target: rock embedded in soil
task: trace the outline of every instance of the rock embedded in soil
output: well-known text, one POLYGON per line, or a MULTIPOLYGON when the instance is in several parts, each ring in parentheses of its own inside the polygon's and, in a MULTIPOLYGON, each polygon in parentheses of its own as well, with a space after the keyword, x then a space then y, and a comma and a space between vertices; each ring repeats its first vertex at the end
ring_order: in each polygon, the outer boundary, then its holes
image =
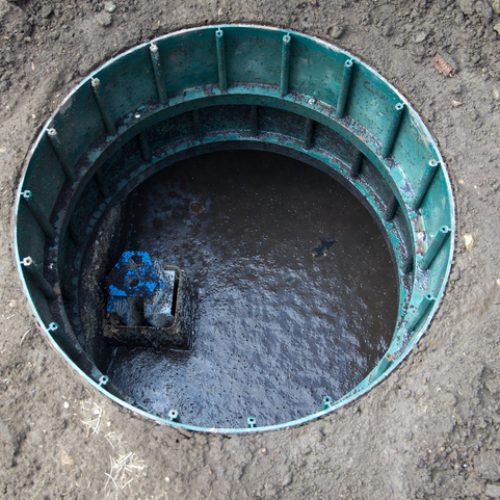
POLYGON ((40 12, 40 16, 45 19, 49 18, 52 14, 53 13, 53 9, 52 6, 48 5, 44 5, 41 10, 40 12))
POLYGON ((473 247, 474 243, 474 239, 472 235, 469 233, 465 233, 463 237, 464 245, 464 246, 467 251, 471 251, 473 247))
POLYGON ((104 3, 104 10, 109 13, 113 13, 116 9, 116 4, 110 1, 104 3))
POLYGON ((487 497, 492 498, 500 498, 500 484, 487 484, 485 493, 487 497))
POLYGON ((336 24, 328 29, 328 33, 331 38, 334 39, 339 39, 344 33, 344 28, 342 25, 336 24))
POLYGON ((457 0, 457 2, 458 6, 463 13, 464 14, 468 16, 472 15, 474 12, 474 0, 457 0))
POLYGON ((109 27, 112 23, 112 17, 110 13, 108 12, 100 12, 96 17, 97 22, 100 26, 105 27, 109 27))
POLYGON ((428 36, 426 32, 422 31, 421 31, 416 34, 414 39, 416 43, 421 43, 425 41, 427 37, 428 36))

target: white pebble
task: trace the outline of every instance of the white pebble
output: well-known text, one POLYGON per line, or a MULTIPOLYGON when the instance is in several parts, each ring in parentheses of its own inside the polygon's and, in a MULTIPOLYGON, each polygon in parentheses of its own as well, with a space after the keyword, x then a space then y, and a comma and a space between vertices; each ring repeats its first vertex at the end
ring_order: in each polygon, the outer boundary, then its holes
POLYGON ((116 9, 116 5, 112 2, 110 1, 108 1, 104 3, 104 10, 109 13, 113 13, 116 9))

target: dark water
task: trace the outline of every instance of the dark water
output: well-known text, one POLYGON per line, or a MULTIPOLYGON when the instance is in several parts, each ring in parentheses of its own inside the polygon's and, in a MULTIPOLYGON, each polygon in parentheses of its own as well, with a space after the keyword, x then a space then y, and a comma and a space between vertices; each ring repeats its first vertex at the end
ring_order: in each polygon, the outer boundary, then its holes
POLYGON ((386 349, 395 324, 398 296, 396 279, 390 254, 383 237, 367 210, 346 190, 325 174, 294 160, 268 153, 240 151, 211 154, 177 164, 142 185, 131 197, 129 249, 149 251, 153 257, 183 268, 197 293, 197 310, 193 349, 188 352, 156 352, 152 350, 120 348, 112 361, 109 373, 114 383, 149 411, 164 416, 175 407, 184 422, 208 426, 246 426, 247 415, 257 416, 258 425, 275 423, 301 417, 318 409, 322 396, 340 397, 364 377, 386 349))

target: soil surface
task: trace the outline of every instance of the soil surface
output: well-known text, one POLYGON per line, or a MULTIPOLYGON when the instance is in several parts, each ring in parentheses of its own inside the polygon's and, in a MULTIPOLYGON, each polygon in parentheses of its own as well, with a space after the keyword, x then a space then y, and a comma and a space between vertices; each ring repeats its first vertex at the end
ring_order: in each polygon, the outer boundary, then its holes
POLYGON ((183 422, 208 427, 246 427, 247 416, 255 416, 259 425, 278 424, 317 412, 325 395, 338 399, 362 380, 376 364, 389 346, 398 313, 398 281, 388 244, 371 214, 351 193, 328 175, 296 160, 276 154, 243 150, 209 154, 184 161, 156 175, 138 188, 130 197, 127 220, 128 237, 123 250, 147 251, 156 262, 181 268, 188 279, 195 305, 192 349, 181 351, 120 347, 111 358, 109 367, 104 370, 116 386, 148 411, 165 418, 171 409, 177 409, 183 422))
POLYGON ((0 239, 1 298, 0 375, 0 496, 7 498, 214 498, 499 498, 499 315, 499 204, 498 141, 500 97, 500 25, 498 0, 385 1, 267 0, 164 0, 107 2, 39 0, 0 1, 0 239), (12 209, 23 160, 37 132, 64 95, 93 68, 127 47, 187 25, 237 21, 269 23, 324 37, 360 56, 397 86, 414 103, 438 139, 454 185, 457 204, 458 235, 455 263, 442 307, 427 334, 400 369, 361 400, 317 422, 286 431, 231 438, 181 432, 136 417, 84 385, 42 338, 29 312, 14 265, 12 209))

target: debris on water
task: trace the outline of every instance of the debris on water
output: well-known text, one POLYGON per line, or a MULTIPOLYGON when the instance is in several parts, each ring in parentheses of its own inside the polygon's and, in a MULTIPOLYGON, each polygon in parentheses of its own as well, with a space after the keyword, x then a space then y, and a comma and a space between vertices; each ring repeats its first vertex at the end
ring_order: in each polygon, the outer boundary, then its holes
POLYGON ((190 203, 190 211, 195 214, 199 214, 205 211, 205 206, 200 202, 194 201, 190 203))
POLYGON ((328 251, 333 245, 336 241, 333 239, 322 239, 317 247, 314 248, 312 254, 314 258, 319 258, 324 257, 327 255, 328 251))

